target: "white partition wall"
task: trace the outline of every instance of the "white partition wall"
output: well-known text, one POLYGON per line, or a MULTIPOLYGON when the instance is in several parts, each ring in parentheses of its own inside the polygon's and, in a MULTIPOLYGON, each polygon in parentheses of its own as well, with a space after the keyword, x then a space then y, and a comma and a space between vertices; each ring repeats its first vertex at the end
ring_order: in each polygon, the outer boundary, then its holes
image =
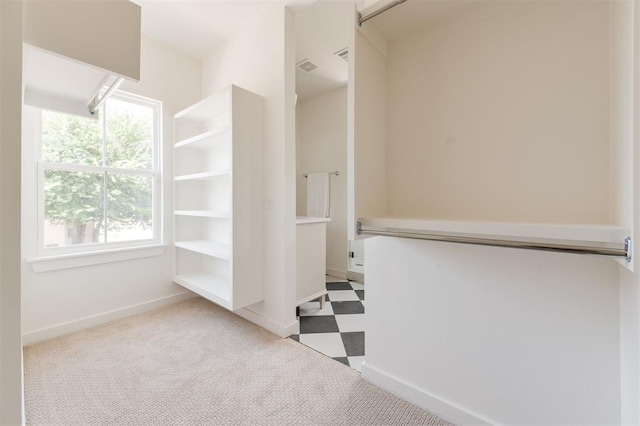
MULTIPOLYGON (((406 2, 355 28, 349 107, 352 115, 350 153, 352 205, 351 226, 404 227, 413 230, 533 241, 620 246, 625 235, 632 235, 637 222, 637 153, 634 129, 634 65, 632 51, 637 33, 633 2, 534 1, 530 2, 406 2)), ((638 281, 633 262, 596 257, 377 237, 365 240, 367 256, 367 356, 362 376, 455 421, 501 423, 614 423, 638 421, 638 281)))
POLYGON ((532 252, 501 248, 472 247, 425 241, 380 237, 366 241, 367 315, 365 377, 460 424, 485 422, 494 424, 620 424, 618 302, 616 279, 618 266, 608 259, 592 259, 574 255, 532 252), (394 295, 411 295, 388 297, 392 282, 394 295), (383 305, 384 315, 378 314, 383 305))
MULTIPOLYGON (((622 224, 630 228, 633 236, 638 235, 637 228, 640 222, 636 219, 640 211, 638 207, 639 169, 637 136, 638 113, 638 64, 637 53, 639 48, 637 23, 640 11, 635 2, 624 1, 611 3, 611 16, 612 28, 610 39, 612 56, 611 91, 612 147, 610 162, 612 172, 611 187, 612 201, 610 205, 612 209, 610 216, 613 223, 622 224)), ((621 424, 640 424, 640 275, 637 269, 637 258, 629 265, 622 265, 619 270, 620 338, 621 424)))
POLYGON ((295 229, 295 39, 294 16, 281 2, 260 2, 253 5, 261 8, 260 23, 244 19, 238 32, 203 61, 202 80, 203 95, 217 92, 230 84, 235 84, 264 96, 264 182, 264 267, 263 274, 265 300, 236 312, 242 316, 281 336, 287 336, 294 332, 297 323, 295 316, 295 274, 296 270, 295 229))

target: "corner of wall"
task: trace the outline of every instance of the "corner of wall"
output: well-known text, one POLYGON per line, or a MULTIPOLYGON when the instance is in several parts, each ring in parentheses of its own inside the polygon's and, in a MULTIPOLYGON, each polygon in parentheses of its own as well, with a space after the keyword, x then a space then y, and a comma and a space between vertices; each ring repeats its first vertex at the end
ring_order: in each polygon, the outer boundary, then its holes
POLYGON ((21 331, 21 294, 20 257, 21 253, 20 230, 21 205, 20 201, 21 179, 20 159, 21 155, 21 116, 23 89, 22 75, 23 21, 23 0, 8 2, 0 2, 0 50, 2 54, 0 61, 0 139, 0 228, 0 395, 0 424, 20 424, 24 423, 22 351, 21 331))

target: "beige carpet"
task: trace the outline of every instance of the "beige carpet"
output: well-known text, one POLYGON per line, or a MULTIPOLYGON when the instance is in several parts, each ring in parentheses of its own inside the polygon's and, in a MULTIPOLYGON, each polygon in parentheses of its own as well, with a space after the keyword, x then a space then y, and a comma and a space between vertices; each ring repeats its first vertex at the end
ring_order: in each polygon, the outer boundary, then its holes
POLYGON ((282 339, 202 299, 193 299, 176 305, 125 319, 25 348, 25 392, 27 424, 36 425, 151 425, 436 425, 449 425, 449 423, 364 381, 356 371, 289 339, 282 339))

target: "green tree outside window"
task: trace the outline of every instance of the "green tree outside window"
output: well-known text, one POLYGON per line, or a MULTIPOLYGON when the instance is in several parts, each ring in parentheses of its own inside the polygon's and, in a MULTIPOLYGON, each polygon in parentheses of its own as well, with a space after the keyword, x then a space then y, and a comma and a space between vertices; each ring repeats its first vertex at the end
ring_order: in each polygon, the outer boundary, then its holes
MULTIPOLYGON (((128 173, 129 170, 153 170, 154 110, 147 106, 109 99, 97 120, 54 112, 44 111, 42 123, 42 158, 45 164, 44 179, 44 218, 46 223, 66 226, 68 240, 66 244, 74 245, 151 238, 153 219, 153 175, 128 173), (80 171, 66 165, 82 166, 80 171), (88 166, 96 168, 93 172, 88 166)), ((48 238, 45 231, 45 246, 48 238)))

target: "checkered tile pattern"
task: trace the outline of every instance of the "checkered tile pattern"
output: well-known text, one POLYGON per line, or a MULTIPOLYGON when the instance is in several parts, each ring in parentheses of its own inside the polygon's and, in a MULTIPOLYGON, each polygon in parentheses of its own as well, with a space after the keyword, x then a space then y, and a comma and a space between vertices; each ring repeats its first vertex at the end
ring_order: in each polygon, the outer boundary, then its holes
POLYGON ((319 301, 308 302, 299 307, 298 316, 300 327, 300 334, 292 335, 291 338, 359 371, 361 364, 364 359, 364 313, 365 309, 364 286, 360 283, 345 281, 336 281, 328 277, 327 287, 328 293, 324 308, 320 310, 319 301))

